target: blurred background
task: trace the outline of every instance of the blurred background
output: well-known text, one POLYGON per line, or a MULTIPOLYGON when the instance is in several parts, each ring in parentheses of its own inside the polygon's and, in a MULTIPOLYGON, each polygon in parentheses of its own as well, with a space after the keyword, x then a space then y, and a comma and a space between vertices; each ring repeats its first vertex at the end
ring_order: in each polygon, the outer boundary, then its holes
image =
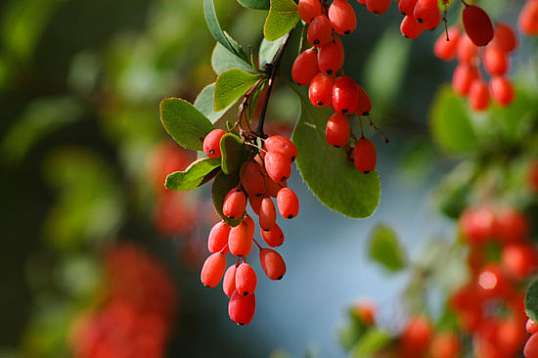
MULTIPOLYGON (((456 162, 440 153, 430 138, 428 118, 431 103, 439 87, 449 80, 453 66, 434 59, 431 46, 438 33, 427 33, 414 43, 401 37, 398 29, 401 16, 394 5, 383 18, 358 10, 359 30, 346 40, 346 72, 364 84, 375 102, 373 117, 392 142, 386 145, 377 137, 383 192, 380 206, 372 218, 356 221, 331 212, 316 201, 295 172, 290 186, 300 194, 302 209, 300 217, 282 226, 288 240, 282 251, 288 265, 288 274, 282 282, 260 281, 256 318, 250 327, 237 327, 227 317, 226 299, 220 290, 205 290, 199 282, 199 268, 207 253, 206 239, 210 227, 216 220, 207 188, 189 194, 164 192, 161 184, 167 172, 184 168, 195 156, 172 143, 160 125, 158 105, 162 97, 177 96, 193 101, 200 90, 216 78, 210 66, 214 41, 206 30, 200 0, 5 0, 0 3, 0 230, 3 246, 0 255, 0 357, 66 357, 92 348, 92 340, 110 340, 112 348, 97 357, 119 357, 128 348, 148 357, 163 355, 172 357, 249 356, 254 357, 318 355, 322 357, 346 356, 338 341, 338 330, 346 318, 346 307, 362 297, 372 298, 385 317, 398 317, 399 294, 406 280, 405 273, 388 278, 367 260, 365 247, 368 234, 375 223, 386 222, 396 229, 410 254, 418 256, 426 238, 451 236, 455 226, 438 214, 431 195, 439 180, 456 162)), ((246 47, 257 48, 266 12, 242 9, 234 0, 215 1, 222 25, 246 47)), ((271 101, 269 121, 276 128, 290 131, 298 112, 297 99, 282 85, 271 101)), ((536 39, 521 42, 521 49, 513 60, 514 76, 523 83, 536 85, 536 39)), ((514 23, 517 9, 506 9, 502 0, 490 0, 487 8, 493 16, 514 23)))

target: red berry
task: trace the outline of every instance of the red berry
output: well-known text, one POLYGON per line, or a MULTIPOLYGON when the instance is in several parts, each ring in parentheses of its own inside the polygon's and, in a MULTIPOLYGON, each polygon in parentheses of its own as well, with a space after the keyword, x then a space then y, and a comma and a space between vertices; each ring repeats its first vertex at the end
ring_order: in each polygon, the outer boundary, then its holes
POLYGON ((487 266, 479 273, 478 278, 478 285, 480 288, 483 295, 488 298, 495 298, 500 297, 506 293, 507 285, 507 281, 500 268, 500 267, 495 264, 492 264, 487 266))
POLYGON ((438 334, 432 340, 430 348, 431 358, 454 358, 458 357, 461 349, 459 340, 457 336, 453 333, 446 332, 438 334))
POLYGON ((368 11, 378 15, 384 14, 390 7, 391 3, 391 0, 367 0, 366 3, 368 11))
POLYGON ((357 3, 364 6, 366 5, 366 0, 357 0, 357 3))
POLYGON ((226 133, 223 129, 214 129, 208 133, 204 139, 203 144, 203 150, 206 155, 210 158, 217 158, 221 157, 220 142, 222 138, 226 133))
POLYGON ((472 84, 469 93, 469 102, 472 109, 476 111, 482 111, 487 109, 489 105, 490 96, 488 87, 486 83, 480 79, 476 79, 472 84))
POLYGON ((280 254, 276 251, 272 249, 266 248, 260 249, 260 262, 263 269, 267 277, 272 280, 278 280, 282 279, 285 274, 286 270, 286 266, 284 261, 280 254))
POLYGON ((461 217, 459 223, 461 231, 470 244, 480 244, 490 239, 495 235, 496 225, 496 218, 494 213, 489 207, 480 207, 476 208, 471 208, 466 210, 461 217))
POLYGON ((417 2, 417 0, 400 0, 398 3, 399 8, 400 12, 404 15, 409 15, 413 16, 414 9, 417 2))
POLYGON ((529 318, 526 322, 526 330, 529 334, 533 334, 538 332, 538 325, 536 322, 529 318))
POLYGON ((323 73, 318 73, 312 80, 309 87, 309 98, 311 102, 314 106, 331 106, 332 100, 332 91, 334 82, 334 78, 327 75, 323 73))
POLYGON ((432 30, 438 25, 442 16, 439 8, 437 0, 417 0, 413 13, 413 15, 417 22, 421 24, 424 28, 432 30))
POLYGON ((231 297, 235 291, 236 289, 235 282, 235 278, 237 266, 234 263, 234 265, 229 266, 224 275, 223 282, 223 290, 226 295, 226 296, 231 297))
POLYGON ((265 149, 269 152, 274 152, 283 154, 287 157, 292 161, 296 158, 297 154, 297 149, 294 143, 290 139, 280 135, 275 135, 268 137, 265 141, 265 149))
POLYGON ((466 32, 469 37, 476 46, 485 46, 493 39, 494 31, 492 23, 487 13, 481 8, 475 5, 467 5, 463 11, 463 24, 466 32))
POLYGON ((494 37, 490 46, 494 46, 507 53, 513 52, 518 45, 518 41, 516 35, 513 30, 509 25, 502 23, 496 23, 494 37))
POLYGON ((227 245, 228 241, 228 236, 231 228, 226 222, 222 221, 214 225, 211 230, 209 234, 208 241, 208 248, 211 253, 214 253, 220 251, 227 245))
MULTIPOLYGON (((340 40, 336 38, 332 41, 320 47, 318 54, 318 60, 319 70, 329 75, 333 75, 341 69, 344 63, 344 48, 340 40)), ((346 1, 348 0, 341 0, 346 1)))
POLYGON ((521 347, 525 341, 526 337, 525 330, 521 321, 511 318, 500 320, 497 330, 496 339, 496 345, 499 350, 506 356, 512 357, 517 356, 518 351, 520 351, 521 347))
POLYGON ((460 39, 457 51, 458 61, 473 64, 475 60, 478 55, 478 48, 471 40, 466 34, 463 34, 460 39))
POLYGON ((521 32, 529 36, 533 36, 538 35, 538 0, 527 0, 527 1, 520 13, 519 19, 518 21, 521 32))
POLYGON ((264 179, 263 170, 258 163, 252 160, 249 160, 242 165, 240 172, 240 183, 242 187, 247 193, 249 197, 261 197, 265 192, 265 184, 264 179))
POLYGON ((496 47, 488 46, 485 50, 483 60, 484 66, 488 73, 492 76, 502 76, 506 74, 508 70, 509 64, 509 60, 507 54, 503 51, 496 47))
POLYGON ((360 115, 365 116, 369 115, 372 109, 372 106, 370 98, 367 93, 362 87, 358 85, 358 105, 357 114, 360 115))
POLYGON ((456 93, 462 96, 468 96, 471 86, 474 82, 479 77, 479 73, 476 67, 472 65, 465 63, 460 63, 456 68, 453 74, 452 83, 452 87, 456 93))
POLYGON ((359 87, 357 83, 350 77, 346 76, 342 76, 335 79, 332 91, 332 105, 333 109, 337 112, 348 113, 356 113, 358 109, 358 105, 359 87))
POLYGON ((263 197, 249 196, 249 202, 251 206, 251 207, 255 214, 259 215, 259 211, 261 206, 261 203, 263 199, 263 197))
POLYGON ((493 99, 500 105, 504 107, 510 104, 514 97, 514 91, 511 81, 504 77, 493 77, 490 82, 490 92, 493 99))
POLYGON ((424 317, 414 317, 409 320, 400 338, 401 344, 404 352, 417 354, 417 356, 426 351, 432 337, 432 328, 429 320, 424 317))
POLYGON ((506 243, 520 242, 526 239, 529 234, 529 224, 527 219, 523 213, 515 209, 509 208, 500 211, 497 216, 497 233, 500 239, 506 243))
POLYGON ((236 256, 242 257, 246 257, 250 252, 252 246, 253 240, 253 233, 251 234, 251 230, 247 221, 248 220, 243 220, 240 224, 232 228, 229 235, 228 246, 231 253, 236 256))
POLYGON ((415 18, 411 15, 406 15, 403 19, 400 26, 400 30, 402 35, 407 38, 413 40, 419 37, 422 32, 424 31, 425 27, 421 24, 417 22, 415 18))
POLYGON ((503 268, 508 274, 517 279, 524 279, 530 275, 536 268, 536 256, 533 247, 526 244, 508 244, 503 248, 501 262, 503 268))
POLYGON ((275 182, 281 182, 286 180, 290 177, 291 173, 291 163, 290 158, 283 154, 278 152, 268 152, 265 156, 264 161, 266 170, 269 177, 275 182))
POLYGON ((285 238, 283 233, 280 227, 276 224, 269 231, 261 230, 261 235, 264 240, 269 246, 273 247, 277 247, 283 244, 285 238))
POLYGON ((302 52, 295 60, 292 67, 292 78, 294 82, 300 85, 308 85, 315 76, 319 73, 317 48, 311 48, 302 52))
POLYGON ((442 60, 447 61, 454 59, 457 53, 458 49, 458 45, 460 38, 460 34, 459 29, 455 26, 453 26, 448 29, 448 41, 447 39, 447 35, 444 33, 441 34, 436 41, 434 47, 434 52, 435 56, 442 60))
POLYGON ((373 326, 375 322, 376 307, 370 301, 362 300, 356 304, 353 308, 353 313, 367 326, 373 326))
POLYGON ((348 2, 347 0, 334 0, 330 6, 328 10, 328 17, 331 23, 334 30, 340 35, 348 34, 355 31, 357 25, 357 21, 354 9, 348 2))
POLYGON ((236 291, 240 294, 245 296, 251 294, 253 294, 256 288, 257 282, 257 277, 255 271, 248 263, 244 262, 238 266, 235 273, 235 283, 236 291))
POLYGON ((365 174, 375 170, 376 166, 376 151, 374 143, 367 139, 368 138, 361 137, 357 142, 353 151, 353 157, 355 166, 357 170, 365 174))
POLYGON ((349 122, 347 118, 341 113, 337 112, 332 115, 329 119, 326 126, 326 140, 328 144, 337 147, 342 147, 348 144, 350 136, 351 130, 349 122))
POLYGON ((226 267, 226 256, 222 253, 218 252, 210 255, 205 261, 202 268, 201 273, 201 281, 204 286, 213 288, 217 286, 224 274, 226 267))
POLYGON ((250 323, 254 317, 256 304, 255 294, 245 296, 238 294, 236 290, 232 296, 229 302, 228 307, 228 313, 231 320, 240 325, 245 325, 250 323))
POLYGON ((267 231, 271 230, 274 226, 276 222, 276 211, 272 199, 268 197, 264 197, 261 203, 259 217, 259 222, 260 226, 263 230, 267 231))
POLYGON ((322 14, 322 9, 321 4, 319 0, 299 0, 297 8, 299 15, 304 22, 308 24, 316 17, 322 14))
POLYGON ((328 43, 332 40, 332 26, 328 18, 324 15, 320 15, 315 17, 308 27, 307 36, 308 41, 315 46, 318 47, 322 46, 328 43))
POLYGON ((293 218, 297 216, 299 211, 299 201, 297 196, 293 190, 287 187, 280 189, 277 195, 277 205, 281 216, 287 219, 293 218))
POLYGON ((238 219, 243 216, 245 212, 247 200, 245 193, 242 191, 234 188, 227 194, 224 200, 223 207, 223 214, 227 217, 231 219, 238 219))

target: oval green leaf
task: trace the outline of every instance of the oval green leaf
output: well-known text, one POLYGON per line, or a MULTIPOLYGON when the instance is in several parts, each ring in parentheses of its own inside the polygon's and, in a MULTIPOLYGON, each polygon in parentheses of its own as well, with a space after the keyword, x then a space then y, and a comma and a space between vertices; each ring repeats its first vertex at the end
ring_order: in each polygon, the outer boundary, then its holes
POLYGON ((220 159, 202 158, 192 163, 183 171, 174 172, 168 175, 165 182, 165 187, 171 190, 186 191, 195 189, 210 180, 216 173, 221 164, 220 159))
POLYGON ((232 133, 228 133, 222 137, 220 144, 222 156, 221 155, 222 162, 221 166, 224 173, 228 175, 233 174, 237 174, 242 164, 246 161, 248 153, 246 152, 244 144, 240 137, 232 133))
POLYGON ((289 35, 285 35, 274 41, 270 41, 264 38, 260 46, 259 51, 259 67, 262 71, 266 65, 273 62, 276 56, 284 45, 289 35))
POLYGON ((206 86, 199 94, 195 100, 194 105, 197 109, 209 119, 211 123, 215 123, 226 114, 226 112, 233 106, 230 105, 223 109, 219 111, 214 110, 215 84, 215 82, 206 86))
POLYGON ((213 204, 217 212, 224 221, 233 226, 237 226, 242 220, 231 220, 223 215, 222 209, 225 197, 232 188, 236 187, 239 183, 239 179, 237 175, 227 175, 222 172, 218 173, 213 182, 212 190, 212 194, 213 204))
POLYGON ((380 265, 389 272, 394 273, 403 269, 406 265, 406 256, 399 242, 396 232, 389 226, 382 224, 378 224, 373 230, 370 235, 369 250, 369 258, 380 265))
POLYGON ((215 92, 215 98, 214 107, 215 111, 220 111, 233 104, 240 98, 260 79, 261 75, 247 72, 237 69, 232 69, 223 73, 217 78, 215 92))
POLYGON ((291 0, 271 0, 270 10, 264 25, 264 36, 267 40, 272 41, 276 40, 291 31, 299 21, 300 19, 297 9, 297 6, 295 2, 291 0))
POLYGON ((253 71, 252 66, 239 57, 219 43, 217 43, 212 53, 211 62, 213 68, 216 74, 219 75, 231 69, 235 68, 240 69, 246 71, 253 71))

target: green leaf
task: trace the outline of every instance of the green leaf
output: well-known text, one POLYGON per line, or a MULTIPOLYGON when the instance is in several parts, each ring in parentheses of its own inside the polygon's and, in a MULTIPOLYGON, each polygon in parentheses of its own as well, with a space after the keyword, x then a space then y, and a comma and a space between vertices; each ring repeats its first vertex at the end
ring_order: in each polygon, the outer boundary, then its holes
POLYGON ((209 180, 216 174, 216 170, 220 167, 221 163, 220 159, 202 158, 192 163, 183 171, 177 171, 172 173, 167 176, 165 183, 166 188, 171 190, 186 191, 198 188, 201 185, 205 183, 209 180))
POLYGON ((525 308, 527 316, 534 321, 538 323, 538 279, 534 279, 530 284, 527 290, 525 301, 525 308))
POLYGON ((471 120, 466 109, 466 105, 463 99, 453 92, 450 87, 444 86, 439 91, 433 103, 431 114, 431 127, 433 137, 442 150, 449 154, 467 154, 472 152, 477 148, 478 144, 475 132, 472 125, 471 120))
POLYGON ((237 174, 241 166, 246 160, 248 155, 245 149, 245 146, 241 138, 236 135, 232 133, 228 133, 222 137, 220 144, 222 156, 222 171, 228 175, 233 174, 237 174))
POLYGON ((215 97, 214 108, 216 111, 220 111, 233 104, 249 90, 260 79, 260 75, 246 72, 238 69, 232 69, 223 73, 217 78, 215 92, 215 97))
POLYGON ((235 68, 240 69, 246 71, 253 71, 252 66, 239 57, 219 43, 217 43, 212 53, 211 62, 213 68, 216 74, 219 75, 231 69, 235 68))
POLYGON ((328 110, 313 107, 302 92, 301 98, 302 110, 301 116, 294 131, 293 138, 298 150, 297 166, 302 177, 308 187, 318 199, 321 202, 329 208, 339 212, 349 217, 360 218, 366 217, 372 214, 378 204, 380 195, 380 180, 376 172, 365 174, 359 173, 349 160, 345 151, 328 145, 325 138, 325 125, 330 114, 328 110))
POLYGON ((239 4, 240 4, 244 7, 252 9, 263 10, 268 10, 270 7, 270 1, 268 0, 237 0, 239 4))
POLYGON ((239 179, 238 175, 227 175, 222 172, 220 172, 215 178, 213 182, 212 191, 212 196, 213 204, 217 212, 221 217, 224 220, 229 224, 233 226, 237 226, 240 222, 240 220, 231 220, 224 216, 222 209, 225 197, 232 188, 236 187, 239 183, 239 179))
POLYGON ((219 111, 214 110, 215 84, 213 83, 208 85, 201 91, 197 97, 194 102, 194 106, 203 114, 209 119, 211 123, 215 123, 226 114, 226 112, 233 106, 230 105, 223 109, 219 111))
POLYGON ((161 101, 160 108, 160 113, 161 121, 168 134, 180 145, 187 149, 201 151, 204 137, 213 129, 211 122, 190 103, 180 98, 168 98, 161 101))
POLYGON ((236 41, 232 40, 230 36, 223 31, 218 20, 213 0, 203 0, 204 12, 204 16, 209 30, 214 39, 221 44, 231 52, 237 56, 248 62, 248 57, 237 43, 236 41))
POLYGON ((373 230, 370 235, 369 250, 369 256, 371 260, 379 264, 389 272, 393 273, 403 269, 406 265, 406 259, 405 254, 399 242, 396 232, 388 226, 383 224, 378 224, 373 230))
POLYGON ((271 0, 270 10, 265 22, 264 29, 264 37, 270 41, 274 41, 288 33, 293 29, 300 19, 295 2, 291 0, 271 0))
POLYGON ((268 64, 273 62, 275 58, 279 51, 288 39, 289 35, 285 35, 274 41, 270 41, 264 38, 260 46, 259 53, 259 68, 262 69, 268 64))
POLYGON ((351 357, 356 358, 367 358, 372 357, 391 342, 391 337, 389 333, 383 330, 379 329, 371 329, 364 334, 357 344, 356 344, 351 353, 351 357))

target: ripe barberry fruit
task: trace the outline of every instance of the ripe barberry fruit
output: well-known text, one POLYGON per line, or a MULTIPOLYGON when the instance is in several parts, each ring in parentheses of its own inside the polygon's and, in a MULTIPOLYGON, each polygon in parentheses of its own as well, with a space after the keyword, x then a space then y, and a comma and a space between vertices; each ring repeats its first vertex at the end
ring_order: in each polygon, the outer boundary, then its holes
POLYGON ((534 0, 528 0, 521 11, 518 21, 519 27, 522 33, 529 36, 533 36, 538 35, 538 1, 534 0))
POLYGON ((256 304, 255 294, 245 296, 241 295, 236 291, 232 296, 229 302, 228 307, 228 313, 231 320, 236 323, 240 325, 245 325, 250 323, 254 317, 256 304))
POLYGON ((417 0, 416 4, 414 8, 413 15, 417 22, 421 24, 425 28, 431 30, 435 28, 439 23, 442 16, 439 8, 437 0, 417 0))
POLYGON ((538 325, 536 322, 529 318, 526 322, 526 330, 529 334, 533 334, 538 332, 538 325))
POLYGON ((244 163, 241 168, 240 173, 240 183, 242 187, 247 193, 249 197, 261 197, 266 192, 264 179, 263 170, 258 163, 253 160, 249 160, 244 163))
POLYGON ((429 320, 424 317, 419 316, 411 318, 404 329, 400 338, 402 349, 407 353, 412 353, 419 355, 427 350, 432 336, 432 328, 429 320))
POLYGON ((496 219, 496 226, 497 234, 503 242, 508 243, 520 242, 528 238, 529 234, 529 223, 525 215, 518 210, 511 208, 505 208, 498 213, 496 219))
POLYGON ((490 264, 481 270, 478 275, 478 285, 481 291, 481 294, 486 298, 497 298, 502 296, 506 292, 507 284, 507 280, 499 266, 495 264, 490 264))
POLYGON ((337 112, 348 113, 357 113, 359 101, 359 87, 357 83, 350 77, 346 76, 342 76, 335 79, 332 91, 332 105, 333 109, 337 112))
POLYGON ((223 129, 214 129, 208 133, 204 139, 203 144, 203 150, 206 155, 210 158, 220 158, 221 156, 220 142, 222 138, 226 133, 223 129))
POLYGON ((463 11, 463 23, 466 33, 476 46, 485 46, 494 38, 494 29, 489 16, 483 9, 475 5, 467 5, 463 11))
POLYGON ((469 93, 469 102, 472 109, 476 111, 483 111, 487 109, 489 105, 490 97, 489 91, 488 87, 486 83, 480 79, 476 79, 472 84, 469 93))
POLYGON ((488 73, 492 76, 502 76, 506 74, 508 70, 509 64, 509 60, 506 53, 497 47, 487 46, 484 52, 483 60, 484 66, 488 73))
POLYGON ((296 158, 297 154, 297 150, 296 146, 290 139, 280 135, 275 135, 268 137, 265 141, 265 148, 268 152, 279 153, 283 154, 287 157, 292 161, 296 158))
POLYGON ((264 197, 261 203, 259 215, 259 222, 260 226, 264 231, 268 231, 272 229, 276 222, 276 212, 274 204, 270 197, 264 197))
POLYGON ((362 136, 357 142, 353 151, 353 156, 354 164, 358 171, 366 174, 375 170, 376 166, 376 151, 374 143, 362 136))
POLYGON ((416 5, 417 1, 418 0, 399 0, 398 5, 400 12, 404 15, 413 15, 414 9, 416 5))
POLYGON ((264 240, 269 246, 273 247, 277 247, 283 244, 283 243, 285 239, 284 235, 280 227, 276 224, 268 231, 264 231, 266 230, 261 229, 261 235, 264 240))
POLYGON ((484 207, 470 208, 464 211, 459 222, 460 230, 471 245, 481 244, 492 238, 496 232, 496 217, 494 212, 488 207, 482 206, 484 207))
POLYGON ((534 333, 528 340, 525 345, 524 350, 524 356, 527 358, 533 358, 538 357, 538 333, 534 333))
POLYGON ((250 234, 250 230, 249 225, 244 219, 240 224, 232 228, 229 235, 228 246, 231 253, 236 256, 242 257, 246 257, 250 252, 253 242, 253 235, 250 234))
POLYGON ((337 112, 330 116, 327 122, 326 127, 326 140, 328 144, 337 147, 337 148, 342 147, 348 144, 351 132, 351 128, 348 119, 341 113, 337 112))
POLYGON ((318 53, 316 48, 311 48, 304 51, 296 58, 292 67, 292 77, 293 81, 299 85, 308 85, 315 76, 320 72, 318 64, 318 53))
POLYGON ((334 82, 334 78, 323 73, 318 73, 312 80, 309 87, 309 98, 312 104, 317 107, 324 106, 330 106, 332 102, 332 91, 334 82))
POLYGON ((226 255, 220 252, 217 252, 210 255, 205 261, 202 268, 200 277, 203 285, 210 288, 216 287, 221 280, 224 274, 226 267, 226 255))
POLYGON ((503 248, 501 260, 501 264, 506 273, 516 279, 524 279, 530 275, 536 268, 537 260, 533 247, 526 244, 509 244, 503 248))
POLYGON ((477 69, 475 66, 465 63, 460 63, 456 68, 453 74, 452 81, 452 87, 456 93, 462 96, 468 96, 472 83, 479 78, 479 74, 477 69))
POLYGON ((328 10, 328 17, 331 23, 333 28, 339 35, 343 35, 348 34, 355 31, 357 25, 357 21, 354 9, 348 2, 347 0, 334 0, 330 6, 328 10))
POLYGON ((413 40, 417 38, 421 35, 425 28, 423 25, 416 21, 415 17, 411 15, 406 15, 403 19, 400 26, 400 30, 402 35, 407 38, 413 40))
MULTIPOLYGON (((333 41, 326 44, 320 47, 318 54, 318 62, 319 70, 329 75, 333 75, 341 69, 344 63, 344 48, 341 42, 337 37, 333 41)), ((346 0, 340 0, 343 1, 348 1, 346 0)))
POLYGON ((237 267, 235 274, 235 283, 236 291, 241 295, 245 296, 254 293, 256 288, 257 282, 257 277, 255 271, 248 263, 244 262, 237 267))
POLYGON ((333 32, 332 26, 328 18, 324 15, 320 15, 316 17, 310 24, 307 31, 307 38, 310 43, 317 47, 321 47, 333 40, 332 30, 333 32))
POLYGON ((280 254, 276 251, 272 249, 266 248, 260 249, 260 259, 261 265, 267 277, 272 280, 278 280, 282 279, 286 272, 286 266, 284 261, 280 254))
POLYGON ((457 53, 460 36, 459 29, 455 26, 451 26, 453 27, 448 28, 448 41, 447 39, 447 35, 443 33, 439 36, 434 45, 434 52, 435 56, 442 60, 447 61, 454 59, 457 53))
POLYGON ((503 107, 509 105, 512 101, 514 97, 514 90, 511 82, 507 78, 503 77, 493 77, 490 82, 490 92, 492 97, 497 103, 503 107))
POLYGON ((372 104, 369 96, 365 89, 358 85, 358 103, 357 114, 360 115, 365 116, 369 115, 372 109, 372 104))
POLYGON ((479 53, 478 48, 471 40, 466 34, 463 34, 459 42, 457 51, 458 61, 466 63, 473 64, 479 53))
POLYGON ((459 356, 461 348, 460 343, 458 337, 453 333, 447 332, 438 334, 434 337, 431 343, 430 349, 430 353, 432 358, 454 358, 459 356))
POLYGON ((227 194, 224 200, 223 207, 223 214, 227 217, 231 219, 238 219, 244 215, 246 208, 247 200, 246 196, 244 192, 238 189, 234 188, 227 194))
POLYGON ((220 251, 227 245, 228 241, 228 236, 231 228, 226 222, 222 221, 214 225, 211 230, 209 234, 208 241, 208 246, 209 252, 214 253, 220 251))
POLYGON ((268 175, 272 181, 277 182, 282 182, 286 180, 290 177, 291 173, 291 163, 290 158, 283 154, 278 152, 268 152, 265 156, 264 161, 266 170, 268 175))
POLYGON ((322 15, 322 9, 321 4, 319 0, 299 0, 297 8, 299 15, 304 22, 308 24, 316 17, 322 15))
POLYGON ((287 219, 293 218, 297 216, 299 212, 299 201, 297 196, 293 190, 287 187, 280 189, 277 195, 277 205, 281 216, 287 219))
POLYGON ((236 289, 235 282, 235 278, 237 266, 236 264, 229 266, 224 275, 223 282, 223 290, 226 295, 226 296, 230 297, 232 296, 236 289))
POLYGON ((509 25, 500 22, 495 25, 494 37, 490 45, 496 47, 505 52, 509 53, 516 49, 518 45, 518 41, 516 35, 513 30, 509 25))
POLYGON ((380 15, 384 14, 390 7, 391 3, 391 0, 367 0, 366 2, 367 10, 375 14, 380 15))

